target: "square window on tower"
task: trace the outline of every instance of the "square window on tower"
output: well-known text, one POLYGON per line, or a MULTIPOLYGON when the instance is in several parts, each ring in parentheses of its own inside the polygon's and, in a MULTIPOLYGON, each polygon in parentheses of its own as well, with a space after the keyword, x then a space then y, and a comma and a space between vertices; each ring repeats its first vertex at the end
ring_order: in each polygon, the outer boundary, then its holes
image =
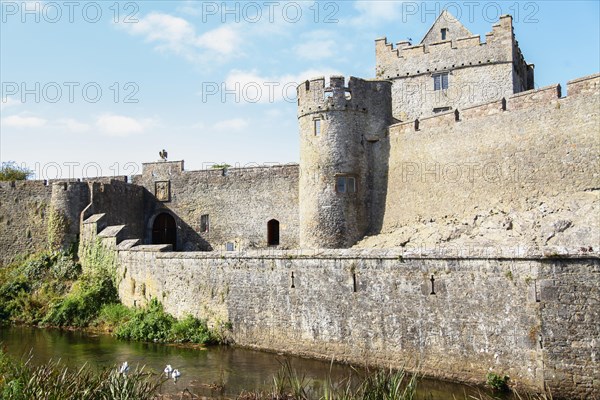
POLYGON ((337 176, 336 179, 336 184, 335 188, 337 193, 356 193, 357 189, 356 178, 352 176, 337 176))

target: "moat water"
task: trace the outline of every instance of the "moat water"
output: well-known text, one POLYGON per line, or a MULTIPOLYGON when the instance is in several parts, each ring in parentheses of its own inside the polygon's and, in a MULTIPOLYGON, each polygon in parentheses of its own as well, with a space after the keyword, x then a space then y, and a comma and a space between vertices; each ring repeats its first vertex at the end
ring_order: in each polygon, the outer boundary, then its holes
MULTIPOLYGON (((145 365, 145 370, 162 371, 167 363, 181 371, 182 375, 176 383, 171 380, 165 383, 162 388, 163 394, 177 394, 187 389, 195 394, 215 398, 234 398, 244 390, 266 390, 270 387, 273 377, 281 369, 281 362, 287 358, 277 354, 223 346, 217 346, 204 349, 184 348, 175 346, 149 343, 123 342, 108 335, 91 336, 78 332, 39 329, 28 327, 0 327, 0 344, 10 354, 17 357, 32 355, 34 363, 41 363, 51 359, 61 359, 66 365, 76 367, 86 363, 99 368, 115 367, 126 360, 132 367, 145 365), (213 384, 223 385, 225 390, 221 391, 210 388, 213 384)), ((318 391, 329 374, 334 381, 348 377, 353 371, 350 366, 294 357, 287 357, 298 372, 304 373, 312 389, 318 391)), ((419 399, 461 400, 485 391, 481 389, 458 384, 421 378, 418 384, 419 399)))

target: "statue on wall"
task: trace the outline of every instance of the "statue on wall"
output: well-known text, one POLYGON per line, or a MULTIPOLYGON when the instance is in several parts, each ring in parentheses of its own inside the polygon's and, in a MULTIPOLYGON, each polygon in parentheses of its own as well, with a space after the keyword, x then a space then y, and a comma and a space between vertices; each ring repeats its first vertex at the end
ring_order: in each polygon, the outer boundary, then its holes
POLYGON ((161 149, 163 150, 159 152, 159 155, 162 161, 167 161, 168 154, 166 150, 165 149, 161 149))

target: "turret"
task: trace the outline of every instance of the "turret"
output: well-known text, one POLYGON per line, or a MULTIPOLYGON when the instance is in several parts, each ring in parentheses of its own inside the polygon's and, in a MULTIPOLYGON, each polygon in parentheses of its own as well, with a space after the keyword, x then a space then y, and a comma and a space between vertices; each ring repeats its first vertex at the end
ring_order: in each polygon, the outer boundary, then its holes
POLYGON ((368 207, 370 202, 371 182, 370 172, 372 155, 370 144, 386 138, 387 128, 391 122, 391 83, 386 81, 368 81, 351 77, 346 87, 344 77, 332 76, 328 88, 323 77, 307 81, 298 87, 298 115, 300 130, 300 245, 304 248, 347 248, 364 236, 369 227, 370 219, 368 207))
POLYGON ((77 242, 79 238, 80 226, 80 215, 84 208, 89 204, 90 200, 89 188, 87 183, 79 182, 58 182, 52 184, 51 206, 50 215, 48 221, 48 236, 49 246, 54 249, 59 248, 67 249, 77 242))

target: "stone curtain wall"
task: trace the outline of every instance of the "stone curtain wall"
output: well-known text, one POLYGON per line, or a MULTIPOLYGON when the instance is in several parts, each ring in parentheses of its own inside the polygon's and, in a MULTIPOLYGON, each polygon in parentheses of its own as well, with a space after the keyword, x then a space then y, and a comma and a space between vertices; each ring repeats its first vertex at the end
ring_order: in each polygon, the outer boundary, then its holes
POLYGON ((298 189, 299 169, 298 165, 246 168, 234 168, 223 170, 184 171, 182 161, 176 162, 161 162, 144 164, 142 175, 134 177, 134 183, 143 186, 146 190, 144 210, 146 233, 144 242, 151 243, 151 226, 153 218, 160 213, 166 211, 171 213, 176 217, 178 228, 178 250, 214 250, 224 249, 227 242, 233 243, 236 250, 251 247, 267 247, 267 222, 273 219, 278 220, 280 229, 280 248, 294 248, 298 246, 299 237, 298 228, 298 189), (169 182, 170 194, 168 201, 156 201, 155 194, 156 182, 169 182), (201 215, 209 214, 209 232, 201 232, 201 215))
POLYGON ((283 252, 271 253, 165 253, 134 250, 119 252, 121 281, 119 291, 122 301, 128 306, 145 304, 152 296, 161 300, 167 311, 179 317, 189 313, 216 322, 231 321, 234 343, 254 348, 357 363, 399 367, 406 364, 413 369, 418 363, 422 372, 430 376, 482 383, 488 371, 510 375, 512 381, 520 386, 541 389, 546 382, 555 396, 585 397, 598 390, 599 363, 597 358, 600 317, 598 312, 600 269, 598 258, 554 259, 401 258, 401 254, 370 251, 333 250, 316 253, 283 252), (431 295, 433 274, 435 295, 431 295))
POLYGON ((541 332, 544 351, 545 378, 553 393, 560 394, 564 388, 576 387, 571 391, 565 390, 565 397, 587 399, 592 398, 600 393, 600 362, 599 358, 600 342, 600 263, 596 260, 579 260, 567 263, 549 260, 544 263, 543 271, 547 277, 539 283, 540 291, 542 326, 541 332))
POLYGON ((142 239, 144 235, 144 225, 143 206, 144 192, 142 187, 132 184, 126 183, 124 179, 120 180, 109 180, 104 183, 95 181, 89 183, 90 187, 91 197, 90 203, 83 213, 83 221, 93 214, 106 214, 104 221, 106 225, 126 225, 126 231, 123 235, 123 238, 142 239))
POLYGON ((414 121, 390 126, 390 153, 388 187, 383 232, 393 231, 397 227, 424 220, 452 217, 460 220, 497 206, 509 206, 518 211, 525 202, 546 196, 598 190, 600 186, 600 143, 598 139, 600 128, 600 74, 569 82, 567 89, 568 96, 560 99, 560 87, 555 86, 516 94, 506 100, 506 112, 501 101, 459 110, 458 121, 454 112, 420 120, 416 131, 414 121))
POLYGON ((31 254, 48 248, 47 226, 52 190, 52 185, 41 181, 18 181, 16 182, 0 182, 0 266, 13 260, 15 256, 31 254))

